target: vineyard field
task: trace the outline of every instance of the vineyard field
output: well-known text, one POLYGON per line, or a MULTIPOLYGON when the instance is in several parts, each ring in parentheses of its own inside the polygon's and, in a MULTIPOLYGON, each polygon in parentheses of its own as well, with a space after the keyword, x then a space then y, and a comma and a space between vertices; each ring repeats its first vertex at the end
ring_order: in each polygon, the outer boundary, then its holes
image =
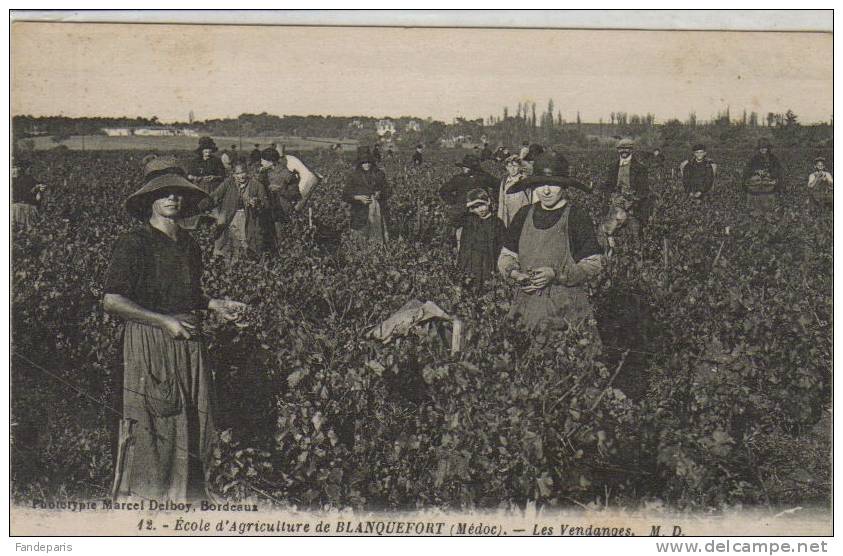
MULTIPOLYGON (((704 200, 689 199, 669 170, 659 180, 651 173, 655 202, 651 221, 638 239, 621 233, 610 266, 592 288, 604 354, 592 360, 587 338, 574 331, 540 330, 529 334, 506 319, 514 288, 500 278, 476 292, 458 272, 437 187, 454 172, 460 149, 426 153, 422 167, 410 167, 408 152, 383 161, 393 193, 388 206, 391 242, 374 248, 352 240, 341 190, 351 159, 293 144, 308 165, 325 177, 311 199, 312 227, 306 213, 286 225, 277 255, 228 267, 212 257, 212 238, 207 226, 195 231, 205 257, 204 291, 210 296, 245 301, 251 308, 242 322, 208 321, 205 332, 215 372, 220 442, 211 476, 215 493, 223 499, 257 501, 298 508, 415 509, 494 509, 534 503, 544 506, 635 509, 657 502, 676 509, 709 512, 749 506, 773 509, 796 506, 828 508, 831 502, 831 396, 833 340, 833 210, 812 202, 804 188, 814 155, 831 153, 797 148, 776 151, 786 171, 786 186, 777 210, 762 215, 750 213, 738 187, 743 164, 753 151, 714 147, 709 150, 719 169, 715 189, 704 200), (413 298, 433 302, 465 323, 464 349, 452 355, 447 326, 385 344, 366 339, 365 332, 413 298)), ((102 311, 103 283, 115 238, 133 225, 121 202, 140 185, 143 144, 86 144, 88 151, 36 151, 31 173, 51 187, 39 222, 31 230, 14 229, 12 249, 12 499, 107 497, 112 481, 113 428, 120 405, 115 376, 121 360, 121 322, 102 311)), ((574 176, 598 184, 615 151, 607 146, 565 150, 574 176)), ((597 221, 607 208, 600 196, 574 191, 571 198, 597 221)), ((667 159, 674 168, 686 153, 668 149, 667 159)), ((485 162, 486 171, 501 177, 503 165, 485 162)), ((168 143, 154 149, 178 151, 183 147, 168 143)), ((216 138, 221 148, 234 140, 216 138)))

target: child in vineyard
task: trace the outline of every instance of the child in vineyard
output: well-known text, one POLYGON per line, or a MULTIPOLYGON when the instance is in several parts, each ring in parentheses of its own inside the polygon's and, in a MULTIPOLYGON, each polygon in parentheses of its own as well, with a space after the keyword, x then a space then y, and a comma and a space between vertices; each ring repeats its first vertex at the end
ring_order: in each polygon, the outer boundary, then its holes
POLYGON ((212 375, 208 367, 208 354, 201 330, 201 311, 212 310, 229 320, 235 320, 247 306, 239 302, 205 297, 201 289, 202 261, 200 246, 177 224, 180 217, 197 213, 199 202, 208 196, 204 191, 186 179, 184 171, 160 156, 149 163, 144 172, 144 185, 125 201, 125 210, 143 223, 142 227, 123 234, 117 240, 105 282, 103 304, 105 311, 126 320, 123 336, 123 401, 119 446, 115 463, 114 498, 120 500, 150 499, 177 502, 208 499, 207 474, 216 438, 214 427, 212 375))
POLYGON ((587 212, 573 205, 566 195, 566 188, 573 187, 588 191, 586 186, 567 176, 565 165, 551 152, 536 159, 534 166, 534 174, 521 182, 520 187, 532 187, 538 202, 522 207, 515 216, 505 236, 497 266, 503 276, 514 281, 518 288, 510 313, 511 317, 518 318, 530 329, 544 323, 564 326, 585 326, 598 339, 592 306, 587 295, 586 284, 600 272, 603 262, 602 251, 598 243, 593 224, 587 212))
POLYGON ((502 242, 505 229, 503 222, 492 213, 490 195, 479 187, 468 192, 466 200, 466 212, 462 226, 462 231, 458 254, 458 267, 467 275, 474 286, 479 287, 491 277, 495 269, 502 242))
POLYGON ((482 169, 478 157, 469 153, 455 165, 461 168, 461 172, 442 185, 439 190, 439 194, 448 206, 447 210, 450 227, 453 231, 457 247, 460 241, 461 227, 465 209, 464 203, 469 191, 478 188, 486 190, 491 195, 498 187, 498 180, 487 173, 482 169))

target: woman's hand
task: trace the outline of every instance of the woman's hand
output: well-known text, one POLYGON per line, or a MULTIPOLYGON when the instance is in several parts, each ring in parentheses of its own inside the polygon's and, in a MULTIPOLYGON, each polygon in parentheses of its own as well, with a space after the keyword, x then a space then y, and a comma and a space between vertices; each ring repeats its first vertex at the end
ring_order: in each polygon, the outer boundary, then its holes
POLYGON ((356 195, 352 197, 355 200, 366 205, 370 204, 372 199, 370 196, 362 195, 356 195))
POLYGON ((530 278, 530 283, 528 287, 532 287, 532 291, 542 289, 555 279, 556 273, 554 269, 550 267, 540 267, 532 271, 529 276, 530 278))
POLYGON ((161 319, 160 327, 164 329, 173 339, 180 339, 189 340, 196 329, 195 326, 187 322, 165 314, 161 319))
POLYGON ((216 312, 225 319, 231 321, 238 320, 242 314, 249 306, 244 303, 230 300, 220 299, 213 299, 208 303, 208 308, 216 312))
POLYGON ((517 269, 511 271, 509 275, 511 279, 519 285, 524 285, 528 283, 530 279, 530 275, 517 269))

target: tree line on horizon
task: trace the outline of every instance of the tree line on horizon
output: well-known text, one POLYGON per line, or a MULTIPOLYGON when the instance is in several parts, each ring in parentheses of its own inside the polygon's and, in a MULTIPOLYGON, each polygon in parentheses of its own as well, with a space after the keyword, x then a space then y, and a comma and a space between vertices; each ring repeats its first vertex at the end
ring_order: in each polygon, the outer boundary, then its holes
POLYGON ((729 107, 704 122, 693 111, 683 120, 675 118, 657 124, 655 114, 633 114, 623 111, 612 111, 607 121, 601 118, 596 122, 583 122, 579 110, 573 123, 566 121, 551 98, 545 110, 538 114, 535 102, 519 102, 513 115, 505 106, 500 116, 471 119, 456 116, 450 124, 434 119, 408 116, 379 118, 367 116, 275 115, 264 112, 259 114, 242 114, 236 118, 221 118, 199 121, 163 123, 156 117, 80 117, 19 115, 12 117, 14 139, 24 139, 40 135, 52 136, 57 143, 73 135, 95 135, 104 133, 103 128, 162 126, 193 129, 201 134, 230 137, 293 136, 345 139, 372 144, 380 138, 392 139, 405 144, 420 143, 436 147, 443 138, 477 143, 484 139, 490 143, 512 145, 525 141, 553 144, 585 145, 591 142, 610 141, 625 135, 642 138, 644 143, 666 145, 691 142, 705 138, 716 141, 748 141, 765 134, 788 144, 828 142, 833 134, 833 122, 802 126, 792 109, 782 113, 769 112, 763 118, 756 112, 743 111, 739 118, 732 118, 729 107), (377 127, 379 120, 391 120, 397 132, 378 135, 377 127))

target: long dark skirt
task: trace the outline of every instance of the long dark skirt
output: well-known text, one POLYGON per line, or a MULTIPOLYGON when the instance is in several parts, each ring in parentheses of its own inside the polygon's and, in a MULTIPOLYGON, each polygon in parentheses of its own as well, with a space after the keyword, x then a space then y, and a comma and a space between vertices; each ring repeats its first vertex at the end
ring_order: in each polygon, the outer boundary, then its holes
POLYGON ((118 466, 119 480, 118 498, 168 500, 176 502, 207 498, 206 477, 216 436, 213 423, 212 380, 207 364, 207 351, 201 336, 191 340, 174 340, 162 329, 129 321, 126 325, 124 337, 124 398, 121 436, 129 438, 122 455, 122 466, 118 466))

